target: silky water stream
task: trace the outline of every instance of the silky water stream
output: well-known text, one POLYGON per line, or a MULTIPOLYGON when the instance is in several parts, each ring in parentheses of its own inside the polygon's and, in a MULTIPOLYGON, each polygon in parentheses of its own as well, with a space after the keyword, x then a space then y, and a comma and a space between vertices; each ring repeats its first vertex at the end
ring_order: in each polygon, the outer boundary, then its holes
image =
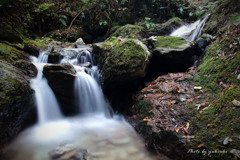
POLYGON ((31 80, 31 85, 35 92, 38 114, 38 123, 22 132, 4 151, 6 155, 6 160, 51 160, 50 152, 60 145, 66 145, 78 148, 86 149, 94 160, 150 160, 151 158, 149 154, 145 151, 143 143, 141 139, 135 132, 133 128, 122 118, 114 118, 114 115, 113 118, 109 118, 109 110, 100 86, 98 82, 98 70, 93 58, 87 47, 78 46, 78 48, 64 48, 59 51, 64 57, 60 63, 71 63, 77 72, 75 83, 75 94, 79 97, 79 101, 76 102, 84 114, 79 114, 78 116, 67 118, 60 113, 58 103, 54 94, 50 87, 48 86, 47 81, 42 74, 43 67, 47 62, 48 57, 46 52, 42 52, 38 58, 34 57, 32 59, 38 70, 38 74, 37 78, 31 80), (90 68, 81 67, 81 65, 86 63, 91 63, 92 67, 90 68))

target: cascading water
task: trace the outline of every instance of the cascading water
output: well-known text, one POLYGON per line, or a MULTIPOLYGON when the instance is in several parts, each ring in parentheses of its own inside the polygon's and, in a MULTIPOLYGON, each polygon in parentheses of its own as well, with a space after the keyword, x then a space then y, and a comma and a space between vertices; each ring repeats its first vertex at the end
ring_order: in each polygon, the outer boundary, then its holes
POLYGON ((94 59, 92 55, 88 50, 90 48, 86 47, 84 48, 82 47, 78 48, 69 48, 62 50, 62 54, 67 56, 62 59, 60 63, 71 63, 74 67, 77 72, 77 78, 76 76, 74 87, 75 85, 75 94, 77 98, 76 103, 82 113, 96 113, 100 114, 109 115, 109 112, 107 108, 106 109, 106 104, 103 93, 99 85, 99 75, 98 68, 95 63, 94 59), (71 54, 73 51, 77 54, 71 58, 71 54))
POLYGON ((181 37, 186 39, 190 41, 196 41, 199 37, 201 34, 201 32, 203 28, 205 25, 205 23, 208 19, 210 15, 209 13, 208 15, 207 15, 201 20, 199 20, 189 25, 184 25, 174 31, 170 34, 170 36, 181 37))
POLYGON ((55 96, 53 92, 49 86, 46 79, 44 78, 42 73, 43 67, 47 62, 48 56, 44 53, 46 52, 41 52, 38 58, 39 59, 33 58, 32 58, 35 65, 38 71, 37 77, 31 80, 31 86, 35 91, 35 96, 37 105, 38 115, 38 120, 40 124, 42 124, 52 120, 60 119, 62 116, 60 112, 58 103, 55 96))
POLYGON ((60 63, 64 63, 68 62, 72 64, 77 72, 77 77, 75 83, 75 89, 78 99, 77 103, 79 106, 82 113, 95 113, 93 114, 86 114, 71 118, 60 118, 61 116, 58 110, 58 105, 54 95, 49 87, 45 78, 42 78, 42 69, 47 60, 47 55, 43 52, 38 59, 33 60, 39 71, 37 78, 32 80, 32 87, 35 89, 40 121, 44 122, 39 125, 36 125, 22 132, 13 143, 6 148, 5 152, 11 154, 6 154, 6 160, 52 160, 52 159, 48 152, 60 145, 66 144, 75 148, 80 148, 87 149, 93 159, 100 160, 126 160, 130 159, 147 160, 152 160, 151 156, 145 151, 143 142, 136 134, 132 127, 123 120, 111 118, 107 118, 108 110, 102 91, 97 81, 99 76, 97 67, 90 53, 86 48, 69 48, 63 49, 59 52, 64 56, 60 63), (49 118, 52 118, 56 121, 49 121, 49 118))

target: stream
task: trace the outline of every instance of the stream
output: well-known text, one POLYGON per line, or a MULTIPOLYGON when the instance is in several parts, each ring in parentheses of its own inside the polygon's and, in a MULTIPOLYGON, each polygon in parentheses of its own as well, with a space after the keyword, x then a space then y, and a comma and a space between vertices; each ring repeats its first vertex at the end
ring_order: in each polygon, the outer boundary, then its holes
MULTIPOLYGON (((53 65, 48 62, 48 55, 49 51, 44 51, 39 54, 39 57, 31 57, 33 63, 39 71, 37 77, 31 80, 31 86, 35 91, 35 98, 38 115, 38 122, 33 126, 23 131, 4 151, 7 160, 64 160, 62 156, 56 157, 51 154, 61 152, 63 155, 69 151, 80 149, 86 149, 89 154, 87 159, 92 160, 152 160, 153 158, 145 149, 145 145, 142 140, 135 131, 132 126, 126 122, 122 116, 113 114, 110 105, 104 96, 99 81, 99 72, 93 56, 89 51, 89 46, 78 46, 72 47, 60 48, 58 52, 63 56, 60 63, 70 63, 76 70, 74 89, 74 95, 78 98, 75 103, 78 107, 80 112, 76 116, 68 117, 64 117, 60 110, 60 107, 54 93, 48 84, 47 80, 42 73, 44 65, 53 65)), ((208 17, 207 15, 205 18, 187 26, 182 26, 170 35, 173 36, 183 37, 191 41, 197 40, 208 17)))
POLYGON ((151 160, 151 156, 145 151, 144 144, 142 140, 136 133, 132 127, 126 122, 122 116, 114 115, 110 118, 109 104, 105 99, 99 83, 99 74, 98 69, 93 59, 92 54, 87 50, 88 46, 78 46, 78 48, 63 48, 60 52, 64 57, 60 63, 68 63, 72 64, 77 72, 74 86, 76 95, 78 100, 75 102, 81 112, 77 116, 68 118, 63 116, 56 98, 52 90, 48 84, 42 73, 44 65, 52 65, 48 63, 48 52, 46 51, 40 53, 38 58, 32 57, 32 61, 39 71, 37 77, 31 80, 31 85, 35 92, 35 96, 38 114, 38 123, 22 132, 11 145, 8 146, 5 151, 8 160, 47 160, 51 159, 50 151, 51 151, 62 145, 66 145, 69 150, 79 148, 86 149, 90 154, 90 158, 101 160, 124 160, 128 159, 151 160), (87 63, 91 63, 92 67, 82 67, 81 65, 87 63))

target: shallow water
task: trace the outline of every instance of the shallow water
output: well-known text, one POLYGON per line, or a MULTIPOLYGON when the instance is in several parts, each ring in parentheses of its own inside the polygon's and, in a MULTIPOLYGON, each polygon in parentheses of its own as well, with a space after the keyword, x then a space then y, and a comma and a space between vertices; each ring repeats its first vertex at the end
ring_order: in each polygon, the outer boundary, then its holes
POLYGON ((15 141, 4 150, 5 155, 8 160, 50 160, 49 151, 54 149, 58 146, 62 144, 67 144, 74 147, 79 147, 87 150, 94 159, 99 160, 151 160, 150 155, 146 152, 144 148, 144 144, 141 139, 129 125, 125 122, 121 120, 112 119, 108 119, 103 116, 95 115, 88 115, 90 116, 85 116, 68 119, 64 119, 60 121, 49 122, 42 125, 37 125, 33 127, 26 130, 19 135, 15 141))

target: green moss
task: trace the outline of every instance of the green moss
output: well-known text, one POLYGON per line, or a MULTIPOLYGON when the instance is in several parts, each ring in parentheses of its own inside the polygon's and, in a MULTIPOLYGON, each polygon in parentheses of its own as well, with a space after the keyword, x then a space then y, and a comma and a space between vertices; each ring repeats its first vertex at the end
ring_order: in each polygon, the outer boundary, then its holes
POLYGON ((165 48, 177 49, 181 49, 184 46, 188 44, 187 40, 184 39, 179 37, 163 36, 157 36, 157 41, 154 42, 154 46, 156 47, 165 48))
POLYGON ((29 39, 27 39, 23 41, 23 44, 29 47, 30 48, 42 48, 46 47, 46 44, 44 42, 31 40, 29 39))
MULTIPOLYGON (((201 114, 197 112, 196 116, 192 119, 191 124, 192 128, 191 129, 192 134, 198 137, 192 141, 192 147, 196 148, 199 144, 203 143, 207 146, 207 150, 221 150, 222 148, 217 146, 223 146, 223 142, 226 137, 229 137, 234 140, 224 147, 224 149, 229 153, 231 149, 240 147, 239 139, 235 139, 236 135, 239 134, 240 128, 239 124, 240 120, 240 110, 233 105, 232 100, 235 99, 239 100, 240 91, 240 87, 236 88, 232 88, 227 90, 224 95, 219 97, 214 97, 220 99, 216 103, 216 105, 212 105, 205 111, 201 114)), ((216 159, 220 156, 224 156, 226 160, 232 156, 229 154, 222 155, 220 154, 212 155, 212 159, 216 159)), ((207 157, 201 158, 203 159, 207 157)))
POLYGON ((16 62, 14 61, 18 59, 22 56, 23 53, 15 48, 5 44, 1 43, 0 44, 0 60, 10 63, 16 62))
POLYGON ((146 65, 148 62, 150 55, 150 54, 146 47, 141 41, 134 39, 121 39, 114 37, 113 37, 103 44, 105 50, 107 48, 108 51, 106 55, 106 59, 104 60, 103 69, 102 67, 104 78, 107 79, 122 79, 126 78, 130 79, 135 77, 135 76, 139 77, 144 76, 146 69, 146 65))
POLYGON ((117 36, 115 37, 121 36, 123 38, 141 38, 141 34, 144 30, 144 27, 136 25, 127 24, 127 25, 121 27, 116 30, 112 35, 113 36, 117 36))
POLYGON ((166 22, 161 25, 163 26, 167 26, 171 24, 172 23, 176 23, 174 22, 179 23, 183 23, 182 19, 181 19, 178 17, 174 17, 172 18, 166 22))

